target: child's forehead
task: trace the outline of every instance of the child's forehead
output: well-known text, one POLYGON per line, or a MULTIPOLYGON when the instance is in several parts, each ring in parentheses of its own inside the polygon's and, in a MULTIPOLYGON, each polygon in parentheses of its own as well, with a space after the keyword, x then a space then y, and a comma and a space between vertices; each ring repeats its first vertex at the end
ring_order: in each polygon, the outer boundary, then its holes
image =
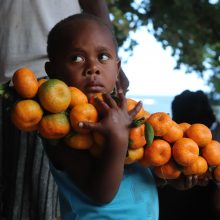
POLYGON ((60 40, 67 43, 71 42, 75 42, 76 39, 80 41, 91 38, 96 38, 96 40, 100 39, 103 41, 111 43, 112 46, 116 48, 116 42, 111 31, 108 27, 107 25, 97 22, 99 21, 89 20, 73 20, 75 21, 70 21, 63 26, 60 31, 61 36, 60 40))
POLYGON ((70 21, 65 24, 62 29, 62 33, 66 33, 67 34, 71 32, 82 32, 82 30, 90 29, 89 30, 89 31, 94 32, 103 31, 108 34, 111 35, 110 29, 103 23, 96 21, 97 20, 81 19, 83 20, 78 20, 70 21))
POLYGON ((101 48, 107 48, 117 53, 118 50, 117 43, 115 36, 112 31, 107 24, 106 24, 101 20, 91 17, 87 17, 80 15, 76 16, 71 16, 63 20, 56 25, 50 32, 48 38, 47 44, 47 48, 48 56, 50 60, 55 58, 57 54, 61 54, 61 51, 70 50, 70 45, 78 48, 86 47, 87 48, 97 47, 101 48))

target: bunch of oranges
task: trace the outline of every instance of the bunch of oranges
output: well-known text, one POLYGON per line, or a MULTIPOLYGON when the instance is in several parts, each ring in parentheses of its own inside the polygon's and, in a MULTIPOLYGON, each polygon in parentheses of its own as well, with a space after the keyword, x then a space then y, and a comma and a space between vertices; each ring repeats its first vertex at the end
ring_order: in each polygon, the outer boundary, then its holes
MULTIPOLYGON (((94 106, 88 102, 86 95, 76 88, 68 86, 62 81, 57 79, 37 79, 33 71, 27 68, 21 68, 14 73, 12 79, 14 89, 20 98, 13 106, 11 112, 11 117, 12 121, 17 128, 23 131, 38 131, 43 138, 50 139, 59 139, 63 138, 70 147, 74 146, 75 142, 77 143, 76 148, 82 149, 88 147, 92 144, 88 144, 86 147, 82 145, 81 139, 91 139, 89 134, 85 129, 79 128, 78 123, 80 121, 96 122, 98 118, 97 112, 94 106)), ((87 140, 86 143, 92 142, 87 140)))
MULTIPOLYGON (((79 122, 97 122, 101 116, 101 111, 92 97, 88 100, 87 96, 81 91, 75 87, 67 86, 63 81, 56 79, 37 79, 33 71, 27 68, 21 68, 14 72, 12 79, 14 89, 19 98, 14 104, 11 111, 11 117, 12 121, 17 128, 23 131, 37 131, 43 138, 51 140, 56 139, 62 139, 69 147, 80 150, 89 150, 92 155, 96 157, 99 157, 105 144, 105 139, 103 135, 97 132, 91 132, 88 130, 79 126, 79 122)), ((132 126, 130 129, 129 148, 125 163, 129 164, 142 158, 144 153, 144 147, 146 143, 145 136, 145 120, 150 114, 142 108, 136 117, 132 126)), ((127 99, 128 112, 138 103, 131 99, 127 99)), ((102 99, 102 94, 97 94, 98 99, 102 99)))
MULTIPOLYGON (((11 117, 12 121, 17 128, 23 131, 37 131, 43 138, 51 140, 56 139, 64 141, 69 147, 80 150, 88 150, 94 157, 100 157, 105 144, 105 139, 103 135, 97 132, 92 132, 79 126, 79 122, 97 122, 100 118, 101 112, 98 105, 96 105, 93 96, 89 101, 85 94, 77 88, 66 85, 63 81, 56 79, 37 79, 33 71, 26 68, 21 68, 16 71, 12 77, 13 87, 20 99, 14 103, 11 112, 11 117)), ((129 144, 125 164, 130 164, 137 161, 144 167, 153 167, 154 172, 159 178, 166 179, 173 179, 178 178, 181 174, 188 175, 197 175, 202 176, 211 171, 216 181, 220 181, 220 143, 212 139, 212 135, 210 129, 203 124, 193 124, 183 123, 177 124, 166 112, 158 112, 150 114, 143 107, 134 119, 129 132, 129 144)), ((128 111, 134 108, 137 103, 134 99, 127 98, 127 107, 128 111)), ((102 94, 97 94, 98 99, 102 99, 102 94)))
POLYGON ((147 121, 153 127, 154 133, 154 138, 152 144, 144 149, 144 155, 140 161, 141 165, 145 167, 152 166, 155 174, 160 178, 165 179, 177 179, 181 174, 186 175, 197 175, 201 178, 211 172, 212 175, 216 181, 220 181, 220 143, 217 141, 212 139, 212 134, 210 129, 206 125, 199 123, 192 124, 186 123, 182 123, 178 124, 174 121, 173 121, 169 115, 163 112, 157 112, 150 115, 147 121))

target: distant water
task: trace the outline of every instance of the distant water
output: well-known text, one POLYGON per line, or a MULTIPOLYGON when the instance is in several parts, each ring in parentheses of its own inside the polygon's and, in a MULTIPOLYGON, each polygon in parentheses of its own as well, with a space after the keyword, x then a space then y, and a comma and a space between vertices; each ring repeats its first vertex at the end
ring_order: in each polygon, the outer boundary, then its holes
POLYGON ((174 96, 141 96, 129 95, 128 97, 133 99, 137 101, 141 101, 140 100, 143 102, 144 108, 145 110, 151 113, 162 111, 162 112, 166 112, 172 116, 171 111, 171 103, 174 98, 174 96))

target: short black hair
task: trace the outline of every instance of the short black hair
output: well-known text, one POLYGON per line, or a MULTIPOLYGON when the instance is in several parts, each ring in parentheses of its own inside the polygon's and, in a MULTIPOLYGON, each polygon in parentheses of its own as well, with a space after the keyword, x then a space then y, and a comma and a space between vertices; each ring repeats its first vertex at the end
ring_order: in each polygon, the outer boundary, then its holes
POLYGON ((209 127, 213 124, 212 123, 216 121, 216 118, 213 110, 210 103, 207 95, 201 90, 195 91, 195 92, 187 90, 185 90, 180 94, 176 96, 172 102, 171 106, 172 110, 172 117, 174 121, 178 123, 187 122, 191 124, 196 123, 200 123, 204 124, 209 127))
POLYGON ((75 14, 63 19, 54 26, 51 30, 48 35, 47 44, 47 53, 49 60, 53 60, 55 58, 57 50, 57 47, 59 44, 60 37, 62 36, 63 27, 69 22, 76 21, 94 21, 102 25, 106 26, 110 33, 112 37, 113 41, 115 45, 116 53, 117 55, 118 48, 117 41, 115 35, 113 31, 109 26, 108 24, 107 24, 100 18, 91 14, 85 13, 78 13, 80 14, 75 14))

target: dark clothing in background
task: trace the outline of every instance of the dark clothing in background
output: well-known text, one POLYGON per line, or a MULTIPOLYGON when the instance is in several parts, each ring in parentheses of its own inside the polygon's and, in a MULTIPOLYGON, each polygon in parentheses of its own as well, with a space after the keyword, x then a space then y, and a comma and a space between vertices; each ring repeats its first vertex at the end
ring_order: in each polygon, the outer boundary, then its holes
POLYGON ((49 164, 45 153, 44 153, 41 141, 36 132, 22 132, 16 129, 12 123, 11 123, 9 111, 7 111, 7 107, 1 100, 0 105, 1 112, 0 127, 1 133, 0 158, 1 164, 0 168, 2 168, 0 173, 2 173, 1 182, 2 209, 0 213, 1 220, 54 220, 56 216, 59 216, 59 207, 57 189, 49 169, 49 164))
POLYGON ((177 190, 169 186, 166 186, 162 189, 158 189, 159 199, 159 205, 160 209, 159 216, 159 220, 216 220, 220 220, 220 216, 214 216, 213 203, 213 197, 215 192, 216 184, 212 182, 206 187, 196 186, 189 190, 183 191, 177 190))
MULTIPOLYGON (((159 189, 159 195, 160 215, 159 220, 220 220, 220 189, 218 185, 214 181, 210 181, 210 183, 206 186, 196 186, 189 190, 183 191, 176 190, 172 187, 166 186, 163 188, 159 189)), ((173 120, 178 123, 185 122, 192 124, 196 123, 200 123, 204 124, 211 129, 214 140, 220 141, 220 125, 217 121, 212 107, 209 102, 208 96, 204 92, 200 90, 194 92, 186 90, 180 94, 176 96, 172 102, 172 110, 173 120)))

